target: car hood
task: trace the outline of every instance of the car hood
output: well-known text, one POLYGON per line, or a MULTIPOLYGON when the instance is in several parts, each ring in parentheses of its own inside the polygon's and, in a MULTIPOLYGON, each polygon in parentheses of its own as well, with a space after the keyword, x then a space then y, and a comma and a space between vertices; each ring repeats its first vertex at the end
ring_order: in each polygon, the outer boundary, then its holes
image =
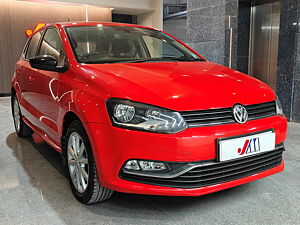
POLYGON ((97 64, 83 65, 85 71, 90 71, 93 75, 93 82, 101 82, 105 81, 109 87, 116 90, 111 97, 116 97, 123 98, 154 105, 179 111, 186 110, 196 110, 226 107, 230 107, 237 103, 246 105, 272 101, 275 99, 274 93, 270 87, 264 83, 252 77, 221 65, 209 62, 149 62, 145 63, 126 63, 104 64, 97 64))

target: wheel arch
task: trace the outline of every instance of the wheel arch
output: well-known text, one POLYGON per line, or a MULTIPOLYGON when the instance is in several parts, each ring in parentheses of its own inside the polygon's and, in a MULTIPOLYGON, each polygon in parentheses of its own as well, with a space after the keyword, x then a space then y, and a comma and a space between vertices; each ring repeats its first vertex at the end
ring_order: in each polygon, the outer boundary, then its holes
POLYGON ((62 124, 62 132, 61 137, 62 139, 65 135, 67 131, 67 129, 71 122, 75 120, 79 120, 81 123, 82 121, 77 114, 71 111, 68 111, 64 116, 62 124))
POLYGON ((82 122, 77 114, 71 111, 67 111, 69 112, 66 112, 63 118, 61 125, 62 126, 61 133, 61 146, 62 162, 65 166, 66 164, 66 158, 64 152, 65 149, 66 135, 68 128, 68 126, 73 122, 71 121, 77 120, 81 122, 82 122))
POLYGON ((11 90, 11 95, 16 95, 21 105, 22 101, 22 96, 21 92, 22 94, 21 89, 19 83, 16 81, 12 81, 11 90))
POLYGON ((69 112, 66 112, 63 118, 62 124, 61 139, 62 160, 64 165, 66 165, 66 160, 64 152, 66 149, 65 150, 66 142, 66 135, 68 128, 68 126, 73 122, 71 121, 77 120, 81 122, 84 128, 90 143, 94 157, 96 165, 98 172, 102 170, 99 170, 99 168, 101 168, 100 162, 99 161, 98 154, 95 143, 92 133, 90 129, 89 123, 83 122, 79 115, 72 111, 67 111, 69 112))
POLYGON ((84 121, 78 114, 73 111, 67 111, 64 116, 63 119, 61 126, 61 149, 63 150, 66 139, 66 135, 69 125, 75 120, 79 121, 83 126, 91 144, 91 145, 93 152, 95 152, 93 143, 94 141, 90 131, 90 127, 89 127, 88 123, 84 122, 84 121))

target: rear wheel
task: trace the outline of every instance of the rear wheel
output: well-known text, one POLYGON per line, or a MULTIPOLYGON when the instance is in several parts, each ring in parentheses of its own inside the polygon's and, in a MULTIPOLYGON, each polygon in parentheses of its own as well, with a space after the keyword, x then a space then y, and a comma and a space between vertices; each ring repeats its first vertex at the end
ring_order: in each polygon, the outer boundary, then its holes
POLYGON ((26 137, 31 136, 33 132, 32 130, 23 120, 18 100, 15 94, 11 96, 13 97, 12 98, 11 101, 13 118, 14 120, 14 124, 16 132, 19 137, 26 137))
POLYGON ((70 185, 73 193, 76 198, 81 202, 85 204, 92 204, 103 201, 111 197, 114 191, 101 186, 98 179, 97 171, 96 166, 91 147, 88 137, 82 124, 78 121, 73 121, 69 126, 66 135, 63 152, 65 161, 65 165, 70 185))

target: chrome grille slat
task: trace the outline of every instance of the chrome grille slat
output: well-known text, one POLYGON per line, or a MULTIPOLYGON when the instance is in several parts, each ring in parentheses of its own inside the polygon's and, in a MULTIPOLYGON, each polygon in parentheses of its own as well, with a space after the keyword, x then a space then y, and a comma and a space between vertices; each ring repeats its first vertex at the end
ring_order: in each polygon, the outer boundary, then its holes
POLYGON ((198 118, 199 117, 188 118, 184 120, 187 122, 200 121, 219 119, 223 119, 232 118, 232 117, 231 113, 230 115, 217 116, 213 117, 204 117, 198 118))
POLYGON ((231 113, 231 109, 229 108, 224 108, 226 109, 219 110, 215 110, 213 111, 209 110, 193 111, 184 111, 180 113, 184 116, 202 116, 214 114, 231 113))
POLYGON ((269 112, 273 112, 277 109, 274 107, 268 107, 259 109, 251 110, 247 110, 247 111, 249 115, 252 114, 262 113, 269 112))
POLYGON ((247 110, 251 110, 259 108, 262 108, 270 106, 276 106, 276 105, 275 101, 271 101, 273 102, 268 102, 259 104, 249 105, 245 106, 247 110))
POLYGON ((213 175, 209 177, 197 179, 182 179, 182 177, 181 176, 178 180, 177 178, 177 182, 182 183, 196 183, 209 181, 224 178, 230 176, 236 175, 242 173, 247 172, 260 168, 264 167, 277 162, 277 160, 273 160, 261 165, 257 165, 253 167, 247 168, 242 169, 231 173, 232 172, 222 173, 222 175, 214 176, 213 175))
MULTIPOLYGON (((244 163, 237 165, 239 166, 231 165, 226 168, 223 167, 222 169, 212 170, 214 172, 208 172, 203 171, 197 175, 198 174, 192 173, 186 173, 186 175, 182 175, 181 178, 186 178, 199 177, 199 174, 201 174, 201 177, 211 176, 214 175, 229 172, 234 170, 246 168, 249 166, 248 162, 242 162, 244 163), (190 175, 191 174, 193 175, 190 175)), ((269 161, 273 161, 278 159, 278 155, 276 155, 269 158, 256 160, 252 165, 257 165, 263 163, 265 163, 269 161)))
MULTIPOLYGON (((239 160, 235 160, 234 162, 220 162, 220 164, 224 164, 222 166, 222 168, 226 168, 232 166, 239 166, 240 164, 247 163, 261 159, 263 159, 268 157, 272 157, 279 154, 278 151, 272 151, 264 153, 260 156, 261 155, 256 155, 255 157, 243 158, 239 160)), ((197 170, 197 168, 194 169, 188 172, 191 173, 205 172, 209 171, 214 170, 220 166, 218 164, 214 164, 212 165, 208 165, 204 167, 206 169, 197 170)))
MULTIPOLYGON (((231 108, 218 108, 216 109, 204 110, 188 111, 184 111, 180 112, 181 116, 185 119, 189 127, 194 127, 209 126, 223 124, 236 123, 232 116, 232 112, 231 108)), ((276 115, 276 105, 275 101, 271 101, 273 102, 269 102, 251 105, 244 105, 247 111, 249 116, 249 120, 262 119, 260 118, 270 117, 276 115)))

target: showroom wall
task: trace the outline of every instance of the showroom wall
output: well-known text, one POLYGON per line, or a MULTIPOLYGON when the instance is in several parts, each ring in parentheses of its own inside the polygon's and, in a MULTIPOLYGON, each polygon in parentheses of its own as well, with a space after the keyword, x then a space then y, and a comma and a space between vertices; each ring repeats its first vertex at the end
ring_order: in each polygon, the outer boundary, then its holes
POLYGON ((212 61, 217 63, 235 68, 237 67, 237 27, 238 5, 239 0, 220 0, 216 1, 198 0, 188 0, 187 5, 187 44, 203 55, 203 56, 212 61))
POLYGON ((163 3, 163 8, 164 20, 163 27, 164 31, 172 35, 185 43, 186 43, 187 39, 187 20, 186 16, 187 0, 164 0, 163 3))
POLYGON ((283 107, 286 115, 291 121, 300 122, 300 0, 285 0, 281 2, 281 12, 279 44, 278 69, 278 78, 277 93, 282 102, 283 107))
POLYGON ((111 21, 111 10, 108 8, 102 8, 94 6, 87 6, 62 3, 56 4, 50 3, 30 2, 11 0, 1 0, 0 3, 0 75, 0 93, 10 93, 10 80, 13 74, 14 65, 20 56, 20 54, 27 39, 25 32, 26 29, 34 29, 38 22, 43 22, 48 23, 62 21, 84 21, 86 18, 86 9, 88 13, 88 19, 91 21, 111 21))
POLYGON ((186 43, 186 34, 187 30, 186 25, 186 18, 174 18, 176 19, 172 19, 164 21, 164 31, 174 36, 183 42, 186 43))

